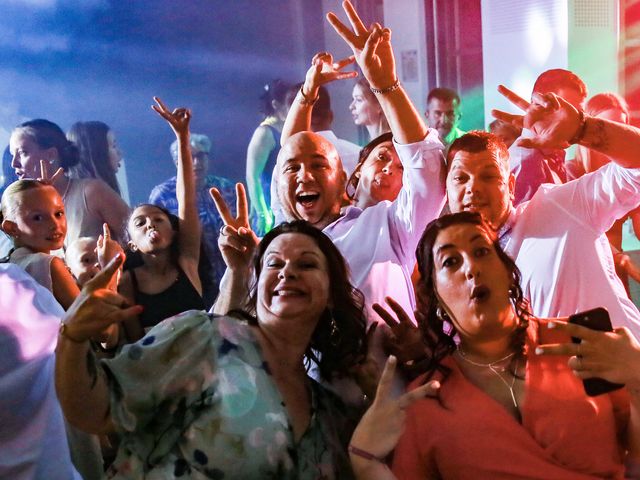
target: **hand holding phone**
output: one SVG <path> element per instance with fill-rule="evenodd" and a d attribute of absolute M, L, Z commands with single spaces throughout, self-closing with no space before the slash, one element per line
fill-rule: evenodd
<path fill-rule="evenodd" d="M 612 327 L 609 315 L 606 309 L 600 307 L 590 310 L 574 314 L 569 317 L 569 323 L 573 323 L 579 325 L 595 330 L 605 332 L 612 331 Z M 591 378 L 583 380 L 585 392 L 590 396 L 596 396 L 622 388 L 624 384 L 613 383 L 601 378 Z M 572 336 L 573 343 L 580 344 L 582 340 Z"/>

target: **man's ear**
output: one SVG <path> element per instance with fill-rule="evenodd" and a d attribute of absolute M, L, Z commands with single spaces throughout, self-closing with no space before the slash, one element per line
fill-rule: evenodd
<path fill-rule="evenodd" d="M 134 252 L 137 251 L 137 247 L 135 243 L 131 241 L 130 240 L 127 244 L 130 250 Z"/>
<path fill-rule="evenodd" d="M 17 224 L 11 220 L 5 219 L 1 223 L 0 227 L 6 234 L 12 237 L 17 237 L 19 233 Z"/>
<path fill-rule="evenodd" d="M 508 181 L 509 195 L 511 202 L 513 203 L 515 196 L 516 178 L 514 174 L 510 172 Z"/>

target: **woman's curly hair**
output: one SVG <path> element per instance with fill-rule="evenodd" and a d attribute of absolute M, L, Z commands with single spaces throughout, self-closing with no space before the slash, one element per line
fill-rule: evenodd
<path fill-rule="evenodd" d="M 471 212 L 461 212 L 442 216 L 430 222 L 422 236 L 416 250 L 417 261 L 420 277 L 417 288 L 417 303 L 416 318 L 429 354 L 425 363 L 428 381 L 437 370 L 446 378 L 450 370 L 441 364 L 442 360 L 457 349 L 456 339 L 457 331 L 453 323 L 445 316 L 437 312 L 439 308 L 444 311 L 437 296 L 434 279 L 434 265 L 433 247 L 440 232 L 449 227 L 462 224 L 476 225 L 488 233 L 493 240 L 493 246 L 498 256 L 509 272 L 512 280 L 509 292 L 512 304 L 519 322 L 512 335 L 511 345 L 516 354 L 512 359 L 510 369 L 514 375 L 517 363 L 524 357 L 526 336 L 531 314 L 528 302 L 524 297 L 521 285 L 521 274 L 515 263 L 500 246 L 494 232 L 479 213 Z"/>
<path fill-rule="evenodd" d="M 250 315 L 249 322 L 256 325 L 257 283 L 263 268 L 263 257 L 268 247 L 274 239 L 283 234 L 292 233 L 302 234 L 312 238 L 326 258 L 329 276 L 330 299 L 333 307 L 325 309 L 314 331 L 305 356 L 318 365 L 323 378 L 329 380 L 334 377 L 349 376 L 351 368 L 363 360 L 366 353 L 366 319 L 364 311 L 364 295 L 350 283 L 348 268 L 344 259 L 329 237 L 307 222 L 299 220 L 279 225 L 266 234 L 258 246 L 254 256 L 255 281 L 247 301 L 247 310 Z"/>

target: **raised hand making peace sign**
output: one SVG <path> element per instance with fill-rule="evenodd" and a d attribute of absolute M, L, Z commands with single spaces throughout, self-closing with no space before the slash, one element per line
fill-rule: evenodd
<path fill-rule="evenodd" d="M 191 117 L 191 110 L 186 108 L 177 108 L 172 111 L 164 104 L 160 98 L 154 96 L 153 98 L 157 105 L 153 105 L 150 107 L 167 121 L 176 134 L 177 136 L 184 135 L 189 133 L 189 125 Z"/>
<path fill-rule="evenodd" d="M 228 268 L 232 270 L 246 269 L 249 265 L 254 249 L 258 243 L 258 239 L 249 224 L 248 205 L 245 189 L 243 183 L 236 183 L 236 211 L 237 215 L 234 217 L 230 209 L 218 189 L 214 188 L 210 189 L 210 194 L 214 201 L 217 209 L 225 225 L 221 228 L 218 240 L 218 245 L 224 260 Z"/>
<path fill-rule="evenodd" d="M 351 24 L 352 30 L 343 24 L 333 12 L 327 13 L 327 18 L 333 27 L 353 51 L 355 59 L 372 88 L 381 89 L 386 89 L 394 85 L 397 81 L 395 66 L 395 61 L 391 45 L 391 30 L 383 27 L 379 24 L 375 23 L 367 29 L 349 0 L 344 0 L 343 7 Z"/>
<path fill-rule="evenodd" d="M 520 128 L 525 127 L 534 133 L 533 137 L 518 140 L 516 145 L 527 148 L 539 148 L 562 149 L 569 147 L 573 139 L 577 138 L 581 129 L 584 129 L 584 118 L 578 110 L 565 100 L 552 93 L 543 94 L 533 93 L 533 101 L 530 103 L 503 85 L 499 85 L 498 91 L 513 104 L 525 111 L 524 115 L 511 114 L 500 110 L 492 110 L 492 115 L 496 118 Z"/>

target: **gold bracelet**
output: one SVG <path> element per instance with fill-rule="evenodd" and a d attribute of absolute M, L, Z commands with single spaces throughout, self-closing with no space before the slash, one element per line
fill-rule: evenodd
<path fill-rule="evenodd" d="M 305 94 L 303 90 L 304 86 L 304 85 L 300 87 L 300 91 L 302 98 L 299 102 L 303 105 L 312 106 L 316 103 L 319 98 L 319 92 L 318 95 L 313 99 L 309 99 Z"/>
<path fill-rule="evenodd" d="M 85 340 L 78 340 L 69 335 L 67 329 L 68 329 L 68 325 L 62 321 L 60 323 L 59 332 L 58 330 L 59 335 L 64 337 L 72 342 L 77 344 L 81 344 L 85 343 Z"/>
<path fill-rule="evenodd" d="M 400 88 L 400 84 L 399 77 L 392 86 L 380 89 L 374 87 L 370 87 L 371 92 L 375 94 L 384 94 L 392 92 Z"/>

